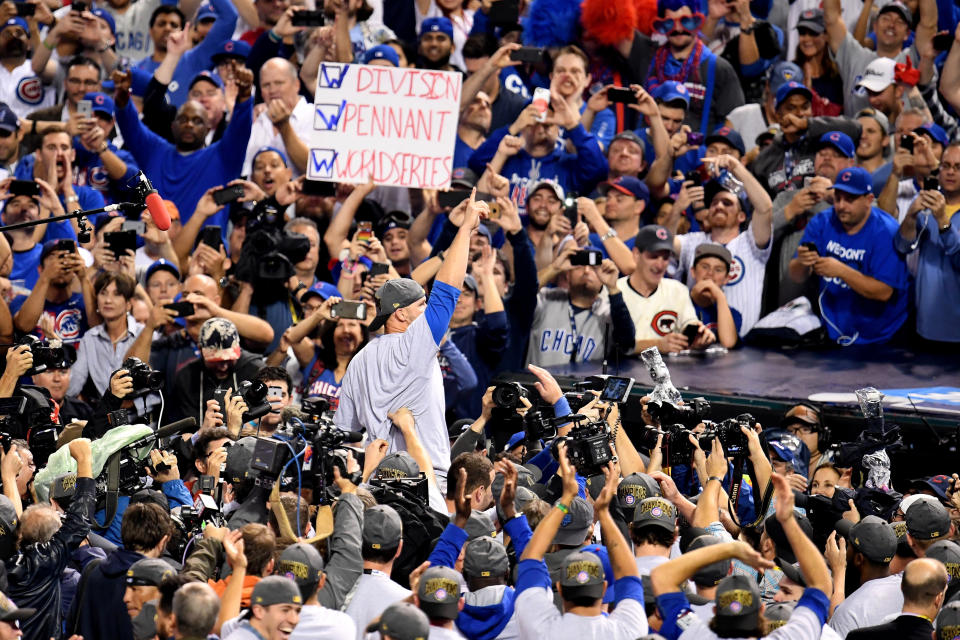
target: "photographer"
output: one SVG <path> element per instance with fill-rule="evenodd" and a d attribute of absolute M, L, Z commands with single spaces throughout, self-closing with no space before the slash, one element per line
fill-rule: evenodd
<path fill-rule="evenodd" d="M 260 437 L 273 437 L 276 431 L 281 425 L 281 411 L 291 405 L 292 380 L 289 375 L 284 369 L 277 367 L 265 367 L 257 373 L 255 380 L 262 382 L 267 386 L 267 400 L 271 406 L 270 412 L 258 419 L 256 423 L 250 422 L 247 428 L 256 430 L 256 434 Z"/>
<path fill-rule="evenodd" d="M 77 439 L 69 443 L 70 454 L 77 464 L 76 492 L 62 522 L 56 511 L 48 505 L 32 505 L 23 513 L 18 527 L 19 551 L 6 561 L 8 587 L 7 594 L 25 606 L 31 605 L 38 613 L 22 623 L 24 637 L 33 640 L 43 640 L 58 635 L 60 630 L 60 578 L 71 559 L 71 553 L 83 543 L 90 529 L 89 515 L 95 505 L 95 494 L 92 476 L 92 456 L 89 439 Z M 13 449 L 5 457 L 16 453 Z"/>
<path fill-rule="evenodd" d="M 66 396 L 70 385 L 72 370 L 67 360 L 42 372 L 32 375 L 32 384 L 46 389 L 50 394 L 51 400 L 57 403 L 61 424 L 69 424 L 72 420 L 89 421 L 93 418 L 94 410 L 90 405 L 79 399 Z"/>
<path fill-rule="evenodd" d="M 43 180 L 35 181 L 40 190 L 39 196 L 21 195 L 10 194 L 9 190 L 13 177 L 0 181 L 0 199 L 5 201 L 2 213 L 2 222 L 7 225 L 34 220 L 51 215 L 62 215 L 64 211 L 51 186 Z M 35 228 L 5 230 L 3 244 L 7 245 L 13 265 L 7 276 L 12 280 L 23 280 L 23 285 L 28 289 L 34 289 L 39 276 L 38 267 L 42 262 L 40 255 L 42 248 L 40 241 L 43 234 Z"/>

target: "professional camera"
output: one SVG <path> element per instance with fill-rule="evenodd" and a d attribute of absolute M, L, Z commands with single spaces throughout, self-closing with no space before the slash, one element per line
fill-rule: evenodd
<path fill-rule="evenodd" d="M 42 340 L 32 334 L 27 334 L 21 340 L 19 344 L 28 345 L 33 357 L 33 366 L 23 375 L 30 376 L 43 372 L 49 369 L 68 368 L 71 364 L 71 358 L 59 340 L 50 341 Z"/>
<path fill-rule="evenodd" d="M 718 437 L 727 456 L 748 455 L 748 442 L 747 437 L 740 428 L 745 427 L 752 430 L 756 422 L 752 414 L 744 413 L 736 417 L 724 420 L 719 423 L 711 423 L 707 425 L 707 429 L 700 435 L 700 443 L 705 452 L 709 452 L 709 448 L 713 439 Z"/>
<path fill-rule="evenodd" d="M 21 438 L 27 441 L 34 458 L 35 465 L 39 468 L 45 465 L 49 457 L 57 448 L 57 442 L 62 428 L 60 424 L 53 422 L 52 415 L 56 413 L 55 405 L 51 398 L 47 389 L 30 385 L 19 385 L 10 398 L 0 398 L 0 443 L 7 452 L 13 439 Z"/>
<path fill-rule="evenodd" d="M 662 403 L 654 401 L 648 402 L 647 409 L 652 418 L 661 424 L 669 423 L 674 424 L 678 423 L 691 428 L 706 420 L 711 408 L 709 403 L 704 397 L 697 397 L 687 404 L 680 405 L 667 402 Z"/>
<path fill-rule="evenodd" d="M 564 422 L 574 422 L 575 426 L 570 430 L 567 436 L 557 437 L 551 445 L 553 456 L 559 460 L 558 444 L 562 442 L 566 443 L 567 458 L 581 476 L 588 477 L 600 474 L 613 457 L 610 445 L 611 441 L 611 436 L 608 425 L 603 421 L 588 421 L 588 417 L 578 414 L 563 417 Z"/>
<path fill-rule="evenodd" d="M 244 381 L 239 384 L 235 394 L 241 396 L 249 409 L 242 416 L 243 421 L 246 422 L 260 418 L 270 412 L 272 408 L 270 404 L 267 400 L 268 389 L 264 382 L 258 380 L 256 381 Z"/>
<path fill-rule="evenodd" d="M 227 523 L 215 501 L 210 495 L 200 494 L 196 498 L 193 506 L 181 506 L 172 508 L 170 515 L 175 531 L 167 547 L 173 557 L 182 562 L 187 556 L 188 549 L 196 551 L 196 540 L 191 544 L 191 539 L 202 538 L 205 526 L 225 527 Z"/>
<path fill-rule="evenodd" d="M 239 280 L 249 282 L 254 285 L 255 296 L 259 302 L 269 302 L 282 299 L 286 292 L 285 284 L 294 273 L 293 265 L 303 260 L 310 250 L 309 239 L 301 234 L 282 231 L 283 217 L 282 212 L 270 201 L 259 202 L 246 226 L 247 236 L 237 264 L 236 275 Z"/>
<path fill-rule="evenodd" d="M 163 386 L 164 378 L 163 374 L 153 369 L 143 361 L 136 357 L 127 357 L 122 364 L 122 368 L 129 371 L 134 389 L 134 395 L 138 395 L 160 390 Z"/>
<path fill-rule="evenodd" d="M 521 399 L 529 399 L 530 395 L 528 390 L 519 383 L 515 382 L 504 382 L 496 385 L 492 394 L 492 398 L 495 406 L 505 409 L 516 409 L 522 406 Z"/>

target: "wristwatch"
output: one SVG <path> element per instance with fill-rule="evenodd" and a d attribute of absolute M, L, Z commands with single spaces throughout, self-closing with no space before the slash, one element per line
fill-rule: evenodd
<path fill-rule="evenodd" d="M 613 227 L 610 227 L 606 233 L 601 236 L 601 242 L 608 240 L 608 239 L 617 237 L 618 235 L 616 231 Z"/>
<path fill-rule="evenodd" d="M 948 223 L 939 228 L 939 233 L 945 233 L 949 232 L 952 228 L 950 223 L 948 221 Z"/>

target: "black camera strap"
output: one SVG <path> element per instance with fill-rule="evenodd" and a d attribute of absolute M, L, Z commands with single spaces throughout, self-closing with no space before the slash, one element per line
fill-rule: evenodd
<path fill-rule="evenodd" d="M 107 484 L 105 498 L 105 518 L 103 526 L 94 518 L 94 528 L 101 530 L 108 529 L 116 514 L 118 508 L 119 494 L 120 470 L 120 450 L 110 456 L 105 467 L 107 471 Z"/>
<path fill-rule="evenodd" d="M 773 482 L 769 481 L 763 491 L 763 497 L 759 505 L 757 501 L 757 490 L 759 489 L 753 465 L 749 464 L 746 456 L 740 455 L 734 459 L 731 485 L 729 495 L 728 505 L 730 516 L 734 524 L 741 528 L 758 526 L 765 518 L 773 496 Z M 755 510 L 755 518 L 753 522 L 746 524 L 739 522 L 736 511 L 742 486 L 744 466 L 747 465 L 747 472 L 755 489 L 753 495 Z"/>

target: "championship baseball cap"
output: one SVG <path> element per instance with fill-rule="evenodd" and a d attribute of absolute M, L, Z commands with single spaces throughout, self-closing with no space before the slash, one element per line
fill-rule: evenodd
<path fill-rule="evenodd" d="M 378 618 L 369 624 L 366 628 L 366 633 L 379 632 L 381 637 L 388 636 L 395 640 L 427 640 L 430 630 L 430 623 L 425 613 L 411 603 L 405 601 L 401 601 L 388 606 Z"/>
<path fill-rule="evenodd" d="M 953 640 L 960 635 L 960 601 L 955 601 L 944 604 L 935 620 L 935 640 Z"/>
<path fill-rule="evenodd" d="M 115 110 L 115 104 L 112 98 L 103 92 L 92 92 L 84 94 L 84 99 L 91 101 L 93 113 L 101 113 L 113 118 Z"/>
<path fill-rule="evenodd" d="M 251 610 L 247 612 L 246 617 L 252 616 L 252 606 L 257 605 L 265 607 L 278 604 L 284 604 L 303 605 L 303 599 L 294 581 L 278 575 L 263 577 L 254 587 L 250 599 Z"/>
<path fill-rule="evenodd" d="M 770 91 L 775 95 L 781 86 L 791 81 L 795 81 L 804 77 L 803 71 L 797 64 L 790 61 L 781 61 L 772 65 L 768 74 L 767 79 Z"/>
<path fill-rule="evenodd" d="M 116 36 L 116 24 L 114 18 L 109 12 L 102 8 L 94 8 L 90 10 L 91 14 L 105 21 L 110 28 L 112 34 Z"/>
<path fill-rule="evenodd" d="M 707 146 L 713 142 L 723 142 L 738 150 L 741 155 L 746 154 L 745 145 L 741 135 L 734 129 L 728 126 L 724 125 L 714 130 L 714 131 L 704 139 Z"/>
<path fill-rule="evenodd" d="M 879 125 L 884 135 L 888 134 L 889 130 L 889 120 L 883 112 L 872 108 L 863 108 L 855 115 L 855 119 L 858 119 L 862 117 L 868 117 L 874 119 Z"/>
<path fill-rule="evenodd" d="M 20 17 L 10 17 L 0 28 L 0 32 L 9 27 L 21 27 L 26 33 L 28 36 L 30 33 L 30 29 L 28 24 L 24 18 Z"/>
<path fill-rule="evenodd" d="M 423 20 L 419 34 L 419 38 L 422 38 L 425 33 L 432 32 L 438 32 L 447 35 L 453 41 L 453 27 L 452 22 L 449 18 L 441 16 L 437 16 L 427 18 Z"/>
<path fill-rule="evenodd" d="M 158 558 L 142 558 L 129 567 L 126 573 L 126 584 L 132 586 L 150 586 L 159 587 L 163 579 L 176 573 L 172 566 L 165 561 Z"/>
<path fill-rule="evenodd" d="M 202 81 L 208 82 L 220 90 L 224 90 L 224 84 L 221 78 L 217 74 L 207 70 L 203 70 L 195 75 L 191 80 L 188 89 L 192 89 L 195 84 Z"/>
<path fill-rule="evenodd" d="M 241 354 L 240 341 L 238 331 L 234 323 L 226 318 L 214 317 L 205 321 L 201 327 L 198 341 L 204 362 L 216 363 L 239 360 Z"/>
<path fill-rule="evenodd" d="M 716 586 L 729 574 L 731 565 L 731 560 L 721 560 L 699 568 L 692 578 L 694 583 L 701 586 Z M 719 537 L 707 534 L 698 536 L 690 542 L 685 552 L 692 551 L 704 547 L 722 543 Z"/>
<path fill-rule="evenodd" d="M 850 167 L 840 171 L 837 175 L 833 188 L 850 194 L 860 196 L 872 193 L 872 181 L 871 174 L 861 167 Z"/>
<path fill-rule="evenodd" d="M 789 542 L 781 524 L 777 519 L 775 515 L 769 515 L 764 522 L 764 530 L 775 546 L 776 555 L 790 564 L 798 561 Z M 813 529 L 811 524 L 807 518 L 794 512 L 794 517 L 804 534 L 811 539 L 813 538 Z"/>
<path fill-rule="evenodd" d="M 760 609 L 760 593 L 755 579 L 744 575 L 733 575 L 722 578 L 717 587 L 715 620 L 718 631 L 738 631 L 749 632 L 757 627 L 757 615 Z"/>
<path fill-rule="evenodd" d="M 652 497 L 644 500 L 634 509 L 632 522 L 635 529 L 648 526 L 658 526 L 670 532 L 675 532 L 677 523 L 677 513 L 673 504 L 662 497 Z"/>
<path fill-rule="evenodd" d="M 825 30 L 824 15 L 822 9 L 813 8 L 801 12 L 797 23 L 796 28 L 805 28 L 813 32 L 818 35 L 823 33 Z"/>
<path fill-rule="evenodd" d="M 305 302 L 309 297 L 318 296 L 323 300 L 333 296 L 339 297 L 341 295 L 338 289 L 333 285 L 326 282 L 318 281 L 305 291 L 301 297 L 301 302 Z"/>
<path fill-rule="evenodd" d="M 322 557 L 315 547 L 309 544 L 301 542 L 288 546 L 281 555 L 277 564 L 277 574 L 293 581 L 299 589 L 301 596 L 305 602 L 313 593 L 323 574 L 324 562 Z"/>
<path fill-rule="evenodd" d="M 849 528 L 848 539 L 855 549 L 873 562 L 881 564 L 888 564 L 892 559 L 895 553 L 897 545 L 896 535 L 886 522 L 877 516 L 870 515 L 865 517 L 858 523 Z"/>
<path fill-rule="evenodd" d="M 389 62 L 395 67 L 399 67 L 400 63 L 399 56 L 393 47 L 385 44 L 381 44 L 366 50 L 361 58 L 361 64 L 369 64 L 374 60 L 385 60 Z"/>
<path fill-rule="evenodd" d="M 936 142 L 946 147 L 950 142 L 950 140 L 944 129 L 939 125 L 933 122 L 924 122 L 921 126 L 914 130 L 914 133 L 921 134 L 926 134 L 932 138 Z"/>
<path fill-rule="evenodd" d="M 797 561 L 791 562 L 784 558 L 776 556 L 775 561 L 776 566 L 783 572 L 786 577 L 796 584 L 802 587 L 807 587 L 806 582 L 796 562 Z"/>
<path fill-rule="evenodd" d="M 674 81 L 668 81 L 659 85 L 651 91 L 651 96 L 660 102 L 667 103 L 678 101 L 684 102 L 685 107 L 689 107 L 690 97 L 689 91 L 684 84 Z"/>
<path fill-rule="evenodd" d="M 767 622 L 767 629 L 770 631 L 777 629 L 785 625 L 789 620 L 796 605 L 796 602 L 775 602 L 764 608 L 763 616 Z"/>
<path fill-rule="evenodd" d="M 33 616 L 37 610 L 33 608 L 18 608 L 15 603 L 4 594 L 0 592 L 0 621 L 23 621 Z"/>
<path fill-rule="evenodd" d="M 491 517 L 484 512 L 473 510 L 464 526 L 464 529 L 468 535 L 468 540 L 479 538 L 485 536 L 493 536 L 496 532 L 496 528 Z"/>
<path fill-rule="evenodd" d="M 648 187 L 644 182 L 634 176 L 627 175 L 620 176 L 612 180 L 600 183 L 598 189 L 602 195 L 606 196 L 611 189 L 627 195 L 632 196 L 649 204 L 650 194 Z"/>
<path fill-rule="evenodd" d="M 564 515 L 559 528 L 553 540 L 554 544 L 573 546 L 580 546 L 584 541 L 589 530 L 593 524 L 593 511 L 584 498 L 575 497 L 569 506 L 569 512 Z"/>
<path fill-rule="evenodd" d="M 459 614 L 459 606 L 461 575 L 453 569 L 443 566 L 431 566 L 421 576 L 418 589 L 419 606 L 430 619 L 436 619 L 455 620 Z"/>
<path fill-rule="evenodd" d="M 614 136 L 607 148 L 608 154 L 613 142 L 620 140 L 624 140 L 638 144 L 641 150 L 641 154 L 645 153 L 646 146 L 643 140 L 633 131 L 628 129 L 621 132 Z"/>
<path fill-rule="evenodd" d="M 649 498 L 658 497 L 662 495 L 659 485 L 652 477 L 645 473 L 632 473 L 621 480 L 617 488 L 617 498 L 621 507 L 631 512 L 643 501 Z M 632 516 L 627 512 L 626 517 L 632 520 Z"/>
<path fill-rule="evenodd" d="M 15 508 L 11 500 L 0 493 L 0 557 L 7 558 L 11 557 L 16 550 L 17 538 L 17 527 L 19 522 Z"/>
<path fill-rule="evenodd" d="M 855 148 L 852 140 L 844 133 L 837 131 L 831 131 L 825 133 L 820 137 L 817 150 L 819 150 L 829 146 L 833 148 L 842 155 L 847 158 L 853 158 L 855 155 Z"/>
<path fill-rule="evenodd" d="M 776 90 L 775 97 L 775 109 L 778 109 L 787 98 L 795 94 L 804 94 L 808 99 L 812 99 L 812 92 L 804 85 L 800 82 L 792 80 L 783 84 Z"/>
<path fill-rule="evenodd" d="M 561 569 L 559 582 L 562 588 L 563 599 L 570 600 L 581 597 L 602 599 L 606 585 L 605 575 L 602 561 L 595 553 L 584 551 L 575 551 L 564 558 Z"/>
<path fill-rule="evenodd" d="M 922 500 L 914 503 L 905 511 L 905 519 L 909 534 L 914 538 L 920 540 L 926 540 L 942 538 L 949 534 L 952 525 L 949 513 L 943 505 L 934 500 Z"/>
<path fill-rule="evenodd" d="M 217 51 L 211 55 L 211 62 L 215 65 L 230 59 L 235 59 L 239 61 L 245 62 L 249 55 L 252 47 L 246 42 L 242 40 L 227 40 L 221 44 Z"/>
<path fill-rule="evenodd" d="M 563 188 L 555 181 L 547 179 L 542 179 L 533 183 L 531 187 L 527 190 L 527 201 L 538 191 L 542 189 L 550 189 L 561 203 L 564 200 L 565 196 Z"/>
<path fill-rule="evenodd" d="M 15 133 L 19 128 L 19 119 L 6 103 L 0 102 L 0 129 Z"/>
<path fill-rule="evenodd" d="M 411 279 L 405 278 L 390 279 L 378 289 L 375 294 L 377 310 L 377 314 L 369 326 L 369 331 L 373 332 L 383 326 L 387 320 L 397 309 L 406 307 L 425 297 L 426 293 L 421 285 Z"/>
<path fill-rule="evenodd" d="M 948 582 L 952 583 L 956 579 L 960 578 L 960 545 L 950 540 L 945 539 L 934 542 L 926 551 L 925 557 L 932 558 L 941 562 L 945 565 L 948 577 Z"/>
<path fill-rule="evenodd" d="M 159 271 L 166 271 L 170 273 L 178 280 L 182 277 L 178 267 L 174 263 L 163 258 L 160 258 L 152 263 L 145 272 L 144 277 L 144 284 L 148 283 L 153 274 Z"/>
<path fill-rule="evenodd" d="M 882 91 L 895 82 L 895 71 L 896 61 L 892 59 L 882 57 L 878 57 L 868 64 L 856 86 L 876 93 Z"/>
<path fill-rule="evenodd" d="M 728 269 L 731 265 L 733 260 L 731 252 L 725 247 L 717 243 L 708 242 L 698 245 L 696 249 L 693 263 L 694 267 L 700 259 L 708 257 L 714 257 L 720 259 L 727 265 Z"/>
<path fill-rule="evenodd" d="M 49 485 L 50 497 L 58 501 L 62 507 L 72 499 L 76 492 L 76 485 L 77 473 L 66 473 L 56 477 Z"/>
<path fill-rule="evenodd" d="M 217 17 L 217 13 L 213 6 L 209 3 L 202 3 L 198 9 L 196 14 L 195 21 L 198 23 L 207 20 L 215 20 Z"/>
<path fill-rule="evenodd" d="M 364 547 L 376 550 L 397 548 L 402 537 L 403 528 L 400 516 L 393 508 L 387 505 L 376 505 L 365 510 L 362 535 L 362 540 Z"/>
<path fill-rule="evenodd" d="M 473 539 L 467 542 L 464 548 L 463 575 L 468 578 L 483 578 L 495 576 L 503 576 L 509 569 L 509 563 L 506 549 L 502 543 L 487 534 Z"/>
<path fill-rule="evenodd" d="M 415 478 L 419 476 L 420 472 L 420 468 L 418 464 L 407 451 L 397 451 L 386 455 L 376 468 L 374 474 L 379 479 L 408 478 Z"/>
<path fill-rule="evenodd" d="M 888 12 L 896 12 L 902 17 L 910 28 L 912 25 L 912 13 L 906 5 L 898 0 L 894 0 L 879 8 L 878 16 Z"/>
<path fill-rule="evenodd" d="M 640 229 L 635 239 L 635 248 L 639 251 L 649 251 L 654 252 L 665 250 L 674 251 L 673 238 L 673 234 L 667 229 L 660 225 L 651 224 L 645 226 Z"/>

